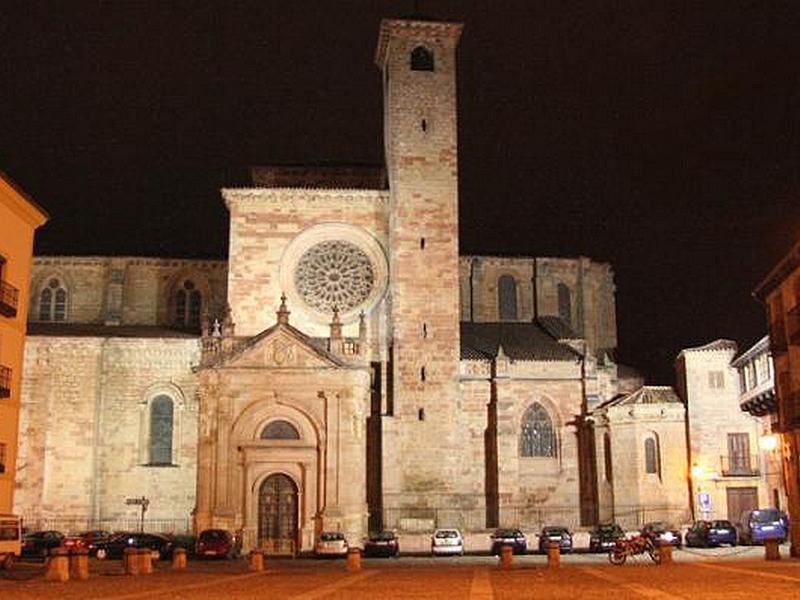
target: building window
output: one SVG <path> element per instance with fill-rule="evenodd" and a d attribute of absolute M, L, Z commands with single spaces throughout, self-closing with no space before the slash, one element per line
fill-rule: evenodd
<path fill-rule="evenodd" d="M 607 432 L 604 435 L 604 455 L 605 471 L 606 481 L 611 482 L 613 481 L 613 471 L 611 449 L 611 443 L 610 436 Z"/>
<path fill-rule="evenodd" d="M 67 291 L 60 279 L 54 277 L 49 279 L 47 284 L 42 290 L 39 297 L 39 320 L 61 322 L 65 321 L 66 316 L 67 298 Z"/>
<path fill-rule="evenodd" d="M 518 316 L 517 305 L 516 281 L 511 275 L 502 275 L 498 281 L 498 304 L 499 320 L 506 321 L 517 320 Z"/>
<path fill-rule="evenodd" d="M 557 287 L 558 309 L 558 315 L 560 319 L 569 325 L 571 325 L 571 295 L 569 287 L 563 283 L 559 283 Z"/>
<path fill-rule="evenodd" d="M 7 445 L 4 443 L 0 443 L 0 474 L 6 473 L 7 453 Z"/>
<path fill-rule="evenodd" d="M 708 373 L 709 387 L 713 389 L 720 389 L 724 388 L 724 373 L 721 371 L 711 371 Z M 747 373 L 752 379 L 752 364 L 748 364 L 746 367 Z M 753 383 L 751 378 L 749 382 Z"/>
<path fill-rule="evenodd" d="M 523 416 L 521 430 L 521 457 L 556 457 L 556 439 L 552 421 L 547 412 L 539 403 L 534 403 L 527 410 Z"/>
<path fill-rule="evenodd" d="M 193 281 L 186 279 L 176 293 L 175 306 L 175 324 L 179 327 L 191 329 L 199 329 L 202 300 L 201 292 L 196 287 Z"/>
<path fill-rule="evenodd" d="M 422 46 L 417 46 L 411 53 L 411 70 L 420 71 L 434 71 L 434 56 L 432 51 Z"/>
<path fill-rule="evenodd" d="M 150 406 L 150 416 L 149 465 L 172 465 L 173 428 L 174 422 L 174 410 L 172 398 L 165 395 L 160 395 L 154 398 Z"/>
<path fill-rule="evenodd" d="M 260 438 L 266 440 L 299 440 L 300 436 L 298 430 L 291 424 L 284 420 L 276 420 L 268 423 L 261 433 Z"/>
<path fill-rule="evenodd" d="M 658 443 L 655 437 L 647 437 L 644 442 L 645 458 L 645 469 L 646 473 L 660 475 L 660 460 Z"/>

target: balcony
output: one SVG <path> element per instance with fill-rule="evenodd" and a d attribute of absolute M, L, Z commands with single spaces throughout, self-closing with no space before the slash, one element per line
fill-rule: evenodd
<path fill-rule="evenodd" d="M 0 398 L 6 398 L 10 397 L 11 391 L 11 372 L 12 374 L 11 368 L 0 365 Z"/>
<path fill-rule="evenodd" d="M 760 472 L 758 466 L 758 455 L 724 455 L 719 458 L 721 458 L 721 475 L 727 477 L 748 477 L 759 476 Z"/>
<path fill-rule="evenodd" d="M 0 314 L 1 314 L 7 317 L 15 317 L 17 313 L 18 300 L 19 296 L 19 292 L 15 287 L 4 281 L 0 281 Z"/>

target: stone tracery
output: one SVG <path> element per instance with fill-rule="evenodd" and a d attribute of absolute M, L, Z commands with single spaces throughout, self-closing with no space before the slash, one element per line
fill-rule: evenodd
<path fill-rule="evenodd" d="M 323 313 L 332 313 L 334 308 L 342 311 L 348 311 L 357 307 L 367 300 L 373 289 L 375 282 L 375 274 L 369 257 L 355 244 L 339 240 L 327 240 L 314 245 L 303 254 L 296 265 L 294 276 L 296 289 L 308 305 Z"/>

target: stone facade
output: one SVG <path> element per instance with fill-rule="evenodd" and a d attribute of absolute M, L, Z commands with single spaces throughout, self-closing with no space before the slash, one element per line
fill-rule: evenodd
<path fill-rule="evenodd" d="M 24 440 L 17 510 L 43 522 L 61 516 L 88 523 L 122 521 L 137 516 L 124 499 L 144 495 L 151 500 L 148 516 L 166 527 L 222 527 L 242 531 L 246 547 L 261 546 L 276 552 L 310 551 L 323 530 L 340 530 L 356 543 L 373 527 L 426 532 L 439 525 L 474 531 L 502 525 L 528 528 L 557 523 L 580 527 L 614 514 L 614 505 L 656 507 L 685 500 L 685 452 L 677 444 L 683 407 L 667 401 L 662 414 L 649 405 L 634 408 L 638 419 L 608 403 L 641 387 L 641 378 L 614 362 L 617 339 L 612 267 L 589 259 L 459 256 L 455 65 L 460 24 L 391 20 L 381 24 L 376 59 L 384 84 L 386 169 L 264 167 L 253 170 L 253 187 L 221 190 L 230 215 L 229 261 L 93 257 L 42 257 L 35 260 L 31 303 L 32 331 L 23 406 Z M 603 465 L 597 432 L 611 432 L 615 456 L 640 454 L 641 437 L 654 430 L 663 438 L 663 468 L 657 482 L 635 465 L 612 486 L 599 480 Z"/>
<path fill-rule="evenodd" d="M 687 406 L 687 430 L 693 509 L 697 518 L 716 518 L 739 522 L 743 511 L 770 506 L 772 499 L 765 475 L 767 460 L 759 445 L 762 426 L 760 419 L 740 410 L 740 394 L 739 375 L 732 362 L 738 351 L 737 344 L 728 340 L 717 340 L 700 347 L 684 349 L 679 355 L 676 362 L 678 389 Z"/>

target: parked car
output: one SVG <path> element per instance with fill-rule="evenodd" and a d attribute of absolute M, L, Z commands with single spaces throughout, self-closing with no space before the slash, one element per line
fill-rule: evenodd
<path fill-rule="evenodd" d="M 683 540 L 680 530 L 660 521 L 647 523 L 639 530 L 642 536 L 650 538 L 657 545 L 663 542 L 669 543 L 673 547 L 681 548 Z"/>
<path fill-rule="evenodd" d="M 498 555 L 502 546 L 507 545 L 511 546 L 514 554 L 525 554 L 527 551 L 527 540 L 524 534 L 518 529 L 498 529 L 490 536 L 491 542 L 491 554 Z"/>
<path fill-rule="evenodd" d="M 343 533 L 337 532 L 322 532 L 319 540 L 315 546 L 315 556 L 320 557 L 342 557 L 346 556 L 348 549 L 348 545 Z"/>
<path fill-rule="evenodd" d="M 0 567 L 9 570 L 12 568 L 17 558 L 21 556 L 22 548 L 22 531 L 21 520 L 19 516 L 11 514 L 0 514 Z"/>
<path fill-rule="evenodd" d="M 166 559 L 171 557 L 173 547 L 170 539 L 163 535 L 150 533 L 118 533 L 107 540 L 96 544 L 95 555 L 98 559 L 102 560 L 108 558 L 122 558 L 125 548 L 148 548 L 153 551 L 153 560 Z"/>
<path fill-rule="evenodd" d="M 455 529 L 437 529 L 432 536 L 431 541 L 431 551 L 433 556 L 442 555 L 451 555 L 456 554 L 464 556 L 464 543 L 463 538 L 459 530 Z"/>
<path fill-rule="evenodd" d="M 63 541 L 63 546 L 68 549 L 77 548 L 88 549 L 90 556 L 94 556 L 96 551 L 96 547 L 98 543 L 108 541 L 112 536 L 111 532 L 104 530 L 90 530 L 66 536 Z"/>
<path fill-rule="evenodd" d="M 61 546 L 65 536 L 60 531 L 50 530 L 32 532 L 25 536 L 22 548 L 22 557 L 30 557 L 43 558 L 47 557 L 53 548 L 57 548 Z"/>
<path fill-rule="evenodd" d="M 221 529 L 206 529 L 200 533 L 195 544 L 195 556 L 206 558 L 212 557 L 217 558 L 225 558 L 229 559 L 236 558 L 241 555 L 241 542 L 234 534 L 227 530 Z"/>
<path fill-rule="evenodd" d="M 399 555 L 399 541 L 396 535 L 393 531 L 387 530 L 371 534 L 368 538 L 364 540 L 364 556 L 384 556 L 393 557 Z"/>
<path fill-rule="evenodd" d="M 539 551 L 543 553 L 547 551 L 548 545 L 552 542 L 558 543 L 562 553 L 570 552 L 572 549 L 572 535 L 566 526 L 546 526 L 541 531 L 539 535 Z"/>
<path fill-rule="evenodd" d="M 601 523 L 595 526 L 590 532 L 590 537 L 589 548 L 590 552 L 605 552 L 614 547 L 616 540 L 625 538 L 625 531 L 616 523 L 610 522 L 608 523 Z"/>
<path fill-rule="evenodd" d="M 749 511 L 743 514 L 739 524 L 739 541 L 743 544 L 752 544 L 763 543 L 765 539 L 776 538 L 782 542 L 786 540 L 787 536 L 787 532 L 786 523 L 781 514 L 776 508 L 767 508 Z"/>
<path fill-rule="evenodd" d="M 685 540 L 686 546 L 699 547 L 717 546 L 723 544 L 729 544 L 734 547 L 737 543 L 737 536 L 736 529 L 730 521 L 724 520 L 718 520 L 710 521 L 700 520 L 693 523 L 685 535 Z"/>

